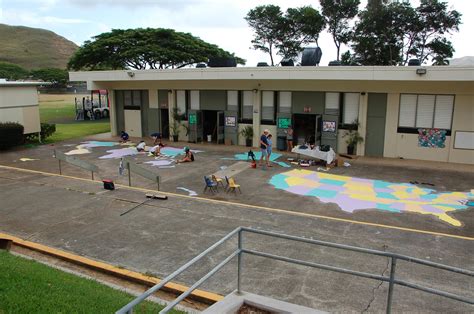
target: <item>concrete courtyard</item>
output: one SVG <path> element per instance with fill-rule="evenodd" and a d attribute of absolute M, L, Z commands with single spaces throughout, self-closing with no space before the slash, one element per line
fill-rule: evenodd
<path fill-rule="evenodd" d="M 50 146 L 46 145 L 30 149 L 21 149 L 0 153 L 0 179 L 0 231 L 119 266 L 164 277 L 238 226 L 251 227 L 310 238 L 400 253 L 449 265 L 473 270 L 472 255 L 474 248 L 474 213 L 472 207 L 448 213 L 461 225 L 456 226 L 433 215 L 404 211 L 396 212 L 370 208 L 349 212 L 330 202 L 321 202 L 319 198 L 299 195 L 278 189 L 268 182 L 275 176 L 298 168 L 285 168 L 276 164 L 266 170 L 244 167 L 233 177 L 241 186 L 242 194 L 203 194 L 204 183 L 203 176 L 225 170 L 239 162 L 233 159 L 237 153 L 246 153 L 246 148 L 208 145 L 190 145 L 198 151 L 195 162 L 163 168 L 144 163 L 155 159 L 142 154 L 133 157 L 136 163 L 161 176 L 161 191 L 168 192 L 168 200 L 153 200 L 120 217 L 120 214 L 144 201 L 144 190 L 119 187 L 114 191 L 104 191 L 101 182 L 91 182 L 89 172 L 63 163 L 63 176 L 49 175 L 58 173 L 58 162 L 52 157 L 54 148 L 64 152 L 72 151 L 83 141 L 75 140 Z M 243 288 L 247 291 L 327 311 L 384 311 L 388 286 L 377 281 L 277 262 L 245 255 Z M 352 167 L 338 167 L 322 173 L 363 179 L 380 180 L 396 183 L 418 182 L 423 187 L 438 192 L 469 192 L 474 186 L 474 168 L 466 165 L 446 166 L 398 162 L 390 163 L 365 159 L 349 161 Z M 244 240 L 248 247 L 275 254 L 378 274 L 388 274 L 388 259 L 260 237 L 250 236 Z M 472 280 L 462 276 L 400 262 L 397 274 L 414 282 L 472 297 Z M 393 311 L 467 312 L 473 309 L 465 304 L 396 286 Z M 119 159 L 100 159 L 108 150 L 125 148 L 119 145 L 111 147 L 92 147 L 90 153 L 74 156 L 98 165 L 101 171 L 95 178 L 108 178 L 126 186 L 128 176 L 118 174 Z M 191 285 L 237 246 L 234 239 L 177 279 L 179 283 Z M 230 263 L 202 288 L 224 295 L 236 288 L 236 263 Z M 155 184 L 132 173 L 132 186 L 147 189 L 157 189 Z M 192 197 L 178 186 L 198 193 Z M 91 140 L 114 141 L 110 137 Z M 14 168 L 30 169 L 41 172 L 22 171 Z M 176 147 L 181 148 L 188 143 L 177 143 Z M 308 170 L 317 171 L 317 165 Z M 288 162 L 284 156 L 278 160 Z M 21 158 L 34 159 L 21 162 Z"/>

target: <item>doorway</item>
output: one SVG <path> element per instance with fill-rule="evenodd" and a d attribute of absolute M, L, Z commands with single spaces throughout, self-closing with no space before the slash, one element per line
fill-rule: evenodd
<path fill-rule="evenodd" d="M 368 98 L 367 121 L 366 132 L 366 136 L 365 155 L 373 157 L 383 157 L 384 149 L 385 126 L 386 120 L 387 94 L 377 93 L 369 93 Z"/>
<path fill-rule="evenodd" d="M 203 138 L 207 143 L 208 135 L 211 135 L 212 141 L 213 143 L 217 143 L 218 138 L 217 137 L 218 130 L 217 119 L 218 115 L 218 111 L 210 110 L 204 110 L 202 111 L 203 131 Z"/>
<path fill-rule="evenodd" d="M 302 145 L 306 143 L 317 145 L 319 144 L 321 131 L 321 119 L 318 119 L 318 115 L 312 114 L 293 114 L 293 123 L 294 137 L 295 145 Z"/>
<path fill-rule="evenodd" d="M 170 135 L 169 130 L 169 116 L 168 109 L 160 109 L 160 118 L 161 132 L 162 138 L 164 138 L 169 139 Z"/>

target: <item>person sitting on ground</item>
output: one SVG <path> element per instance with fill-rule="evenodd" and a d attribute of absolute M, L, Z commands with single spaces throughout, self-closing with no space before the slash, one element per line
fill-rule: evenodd
<path fill-rule="evenodd" d="M 180 163 L 189 162 L 193 162 L 194 160 L 194 156 L 190 149 L 187 147 L 185 147 L 185 156 L 181 159 L 176 162 Z"/>
<path fill-rule="evenodd" d="M 121 141 L 119 142 L 127 142 L 129 140 L 129 136 L 128 133 L 124 132 L 126 131 L 121 131 L 120 138 L 121 136 Z"/>
<path fill-rule="evenodd" d="M 155 156 L 159 156 L 160 155 L 160 151 L 162 147 L 163 147 L 165 146 L 161 143 L 159 143 L 159 144 L 152 147 L 149 152 Z"/>
<path fill-rule="evenodd" d="M 146 145 L 145 141 L 141 140 L 143 141 L 140 141 L 138 145 L 137 144 L 136 148 L 138 152 L 143 152 L 145 151 L 145 147 Z"/>
<path fill-rule="evenodd" d="M 153 145 L 163 144 L 162 143 L 162 137 L 161 133 L 157 132 L 155 132 L 150 135 L 153 139 L 154 140 Z"/>

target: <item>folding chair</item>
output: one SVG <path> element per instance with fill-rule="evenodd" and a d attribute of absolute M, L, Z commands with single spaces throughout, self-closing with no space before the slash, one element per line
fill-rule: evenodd
<path fill-rule="evenodd" d="M 237 188 L 242 195 L 242 193 L 240 187 L 240 185 L 236 184 L 233 178 L 232 177 L 227 179 L 229 183 L 227 192 L 232 191 L 234 191 L 236 194 Z"/>
<path fill-rule="evenodd" d="M 214 182 L 206 176 L 204 176 L 205 184 L 206 184 L 204 189 L 203 192 L 204 194 L 207 190 L 211 191 L 212 194 L 214 194 L 214 192 L 218 192 L 217 189 L 217 183 Z"/>

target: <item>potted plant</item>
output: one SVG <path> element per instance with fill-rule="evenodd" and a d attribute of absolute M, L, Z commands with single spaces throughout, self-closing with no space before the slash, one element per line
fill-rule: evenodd
<path fill-rule="evenodd" d="M 252 146 L 253 132 L 253 127 L 251 126 L 247 126 L 243 128 L 240 133 L 245 139 L 246 141 L 246 145 L 247 147 L 251 147 Z"/>
<path fill-rule="evenodd" d="M 347 153 L 350 155 L 354 155 L 355 147 L 356 147 L 358 143 L 360 143 L 364 141 L 364 139 L 360 134 L 358 131 L 359 123 L 356 119 L 349 127 L 347 132 L 343 137 L 348 138 L 346 139 L 347 149 Z"/>
<path fill-rule="evenodd" d="M 179 108 L 175 107 L 174 106 L 172 115 L 173 117 L 173 121 L 171 125 L 170 124 L 170 128 L 174 142 L 178 142 L 180 132 L 180 128 L 185 117 L 184 114 L 181 113 Z"/>

